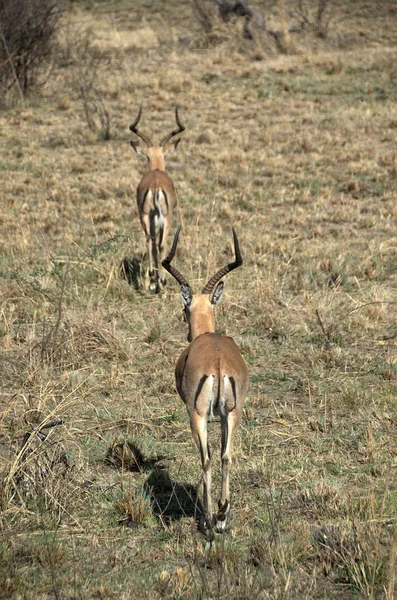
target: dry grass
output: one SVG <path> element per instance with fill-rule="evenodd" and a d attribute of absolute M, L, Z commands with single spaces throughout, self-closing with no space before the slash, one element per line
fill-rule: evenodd
<path fill-rule="evenodd" d="M 136 3 L 73 5 L 63 32 L 59 64 L 41 95 L 0 113 L 2 200 L 0 254 L 0 357 L 2 388 L 0 423 L 1 488 L 0 597 L 21 598 L 245 598 L 395 598 L 397 492 L 396 231 L 397 154 L 395 149 L 396 13 L 391 2 L 329 3 L 333 18 L 325 40 L 306 30 L 292 34 L 286 53 L 280 54 L 272 36 L 258 37 L 254 43 L 240 38 L 239 25 L 217 26 L 216 36 L 205 38 L 190 3 L 144 1 Z M 177 100 L 187 130 L 176 154 L 167 162 L 180 194 L 178 220 L 183 227 L 176 263 L 196 289 L 211 272 L 229 260 L 232 250 L 231 225 L 238 231 L 245 267 L 226 280 L 226 296 L 217 315 L 217 328 L 237 339 L 249 366 L 251 385 L 232 469 L 232 521 L 229 533 L 210 542 L 196 528 L 202 505 L 196 491 L 200 470 L 183 405 L 174 391 L 173 364 L 187 341 L 177 286 L 170 281 L 164 295 L 150 296 L 144 276 L 130 284 L 119 275 L 121 262 L 142 254 L 146 245 L 136 214 L 135 187 L 145 166 L 129 148 L 128 124 L 144 98 L 143 129 L 157 138 L 173 125 L 173 106 Z M 99 65 L 95 86 L 111 115 L 111 140 L 105 142 L 94 112 L 97 131 L 89 130 L 80 96 L 74 90 L 77 59 Z M 267 26 L 276 32 L 295 22 L 292 3 L 268 5 Z M 219 447 L 218 424 L 211 427 L 212 447 Z"/>

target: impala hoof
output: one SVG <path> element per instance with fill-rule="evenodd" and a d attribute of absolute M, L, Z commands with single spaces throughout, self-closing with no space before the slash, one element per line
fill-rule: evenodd
<path fill-rule="evenodd" d="M 227 528 L 228 523 L 228 519 L 220 520 L 217 518 L 216 517 L 215 527 L 215 531 L 218 533 L 225 533 Z"/>
<path fill-rule="evenodd" d="M 199 528 L 204 534 L 208 534 L 213 528 L 213 518 L 205 514 L 201 514 L 199 522 Z"/>
<path fill-rule="evenodd" d="M 155 282 L 151 282 L 149 288 L 150 292 L 155 293 L 160 293 L 161 289 L 161 288 L 160 284 Z"/>
<path fill-rule="evenodd" d="M 215 518 L 215 522 L 214 524 L 215 530 L 219 533 L 225 533 L 230 517 L 230 505 L 227 499 L 223 505 L 220 500 L 218 503 L 219 510 Z"/>

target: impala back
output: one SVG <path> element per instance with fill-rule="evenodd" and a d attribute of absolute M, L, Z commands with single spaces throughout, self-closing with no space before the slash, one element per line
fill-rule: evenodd
<path fill-rule="evenodd" d="M 137 189 L 137 200 L 139 213 L 143 213 L 148 215 L 152 212 L 159 213 L 159 215 L 166 216 L 172 211 L 175 205 L 176 193 L 173 182 L 167 172 L 158 170 L 152 170 L 143 175 Z"/>
<path fill-rule="evenodd" d="M 184 351 L 178 361 L 176 368 L 176 380 L 178 392 L 190 412 L 195 410 L 200 416 L 217 414 L 224 416 L 234 410 L 241 411 L 248 386 L 248 370 L 238 347 L 232 338 L 214 333 L 206 333 L 197 337 Z"/>

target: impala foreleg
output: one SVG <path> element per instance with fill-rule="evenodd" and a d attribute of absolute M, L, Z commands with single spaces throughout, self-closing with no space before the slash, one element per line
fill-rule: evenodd
<path fill-rule="evenodd" d="M 195 410 L 190 416 L 190 421 L 193 438 L 200 453 L 202 465 L 204 514 L 205 524 L 208 528 L 212 526 L 212 509 L 211 488 L 212 484 L 211 461 L 210 449 L 208 444 L 207 431 L 207 416 L 201 417 Z"/>

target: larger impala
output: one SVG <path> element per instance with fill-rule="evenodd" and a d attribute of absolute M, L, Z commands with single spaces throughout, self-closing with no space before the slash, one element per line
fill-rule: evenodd
<path fill-rule="evenodd" d="M 190 344 L 182 353 L 177 363 L 175 373 L 177 391 L 184 402 L 189 416 L 192 435 L 201 455 L 204 489 L 204 525 L 210 529 L 215 526 L 217 531 L 224 531 L 230 514 L 229 466 L 231 462 L 232 446 L 235 433 L 241 421 L 243 406 L 248 387 L 248 370 L 239 350 L 232 338 L 215 333 L 214 307 L 221 300 L 223 292 L 223 283 L 221 279 L 228 273 L 243 264 L 236 233 L 233 228 L 235 260 L 218 271 L 210 279 L 199 294 L 194 294 L 188 282 L 171 263 L 176 250 L 180 230 L 180 226 L 176 233 L 170 253 L 162 263 L 163 267 L 181 284 L 181 295 L 189 326 L 188 340 Z M 217 514 L 213 516 L 211 494 L 211 456 L 207 433 L 207 422 L 214 414 L 220 416 L 221 424 L 221 452 L 222 472 L 221 489 Z"/>
<path fill-rule="evenodd" d="M 143 175 L 137 189 L 137 198 L 139 217 L 146 237 L 149 263 L 150 290 L 157 293 L 165 283 L 165 278 L 161 279 L 159 273 L 159 265 L 158 254 L 161 261 L 164 257 L 167 239 L 171 228 L 173 212 L 177 204 L 177 197 L 175 187 L 171 178 L 165 170 L 165 156 L 168 150 L 167 145 L 173 137 L 183 132 L 185 128 L 179 118 L 177 105 L 175 109 L 175 117 L 178 128 L 170 132 L 160 141 L 158 146 L 153 145 L 151 139 L 137 129 L 142 113 L 142 105 L 141 103 L 136 119 L 130 126 L 130 130 L 143 140 L 146 145 L 143 149 L 139 147 L 139 142 L 135 141 L 130 142 L 136 152 L 145 155 L 149 163 L 149 171 Z M 176 149 L 181 137 L 173 141 L 173 148 Z"/>

